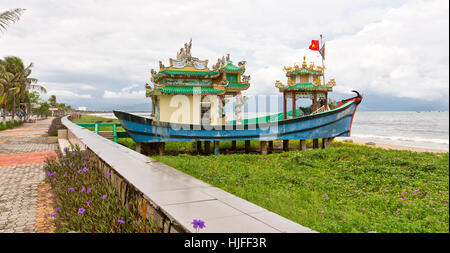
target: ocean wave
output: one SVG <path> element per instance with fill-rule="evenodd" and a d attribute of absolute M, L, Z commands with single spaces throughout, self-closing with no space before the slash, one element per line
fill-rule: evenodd
<path fill-rule="evenodd" d="M 399 141 L 419 142 L 430 143 L 449 144 L 449 140 L 447 139 L 443 139 L 423 138 L 414 137 L 396 136 L 387 136 L 373 135 L 355 134 L 350 135 L 353 137 L 360 138 L 380 139 Z"/>

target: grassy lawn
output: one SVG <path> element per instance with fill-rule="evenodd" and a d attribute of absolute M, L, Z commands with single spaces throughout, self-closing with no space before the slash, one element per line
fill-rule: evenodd
<path fill-rule="evenodd" d="M 251 154 L 243 154 L 244 142 L 237 142 L 238 152 L 229 152 L 231 141 L 222 141 L 220 145 L 222 155 L 195 155 L 196 142 L 184 142 L 166 143 L 166 155 L 151 157 L 197 178 L 263 207 L 282 216 L 320 232 L 367 232 L 372 231 L 384 233 L 449 232 L 449 154 L 421 153 L 389 150 L 339 142 L 333 142 L 330 148 L 303 151 L 277 152 L 269 155 Z M 119 143 L 134 149 L 135 142 L 130 138 L 120 138 Z M 290 141 L 290 149 L 298 149 L 299 141 Z M 259 146 L 258 141 L 251 141 L 251 147 L 256 150 Z M 282 142 L 278 141 L 273 144 L 280 151 Z M 311 147 L 312 143 L 307 141 L 307 147 Z M 95 116 L 94 122 L 100 119 Z"/>
<path fill-rule="evenodd" d="M 448 206 L 449 194 L 449 154 L 417 153 L 406 151 L 398 151 L 334 142 L 331 148 L 321 150 L 293 151 L 266 155 L 252 154 L 237 154 L 202 156 L 183 154 L 178 155 L 152 156 L 153 158 L 195 177 L 265 208 L 291 220 L 320 232 L 365 232 L 372 231 L 388 233 L 393 232 L 449 232 L 449 210 Z M 194 145 L 186 143 L 187 149 Z"/>

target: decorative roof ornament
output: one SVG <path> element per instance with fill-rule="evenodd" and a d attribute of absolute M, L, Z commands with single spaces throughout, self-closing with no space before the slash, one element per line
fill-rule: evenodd
<path fill-rule="evenodd" d="M 331 88 L 335 86 L 336 84 L 335 79 L 333 78 L 329 80 L 326 85 L 327 88 Z"/>
<path fill-rule="evenodd" d="M 305 55 L 303 58 L 302 68 L 307 68 L 306 57 Z"/>
<path fill-rule="evenodd" d="M 276 88 L 280 89 L 281 88 L 285 88 L 285 85 L 278 80 L 276 80 L 275 85 Z"/>
<path fill-rule="evenodd" d="M 321 85 L 321 79 L 319 78 L 314 78 L 313 83 L 314 86 L 316 87 Z"/>
<path fill-rule="evenodd" d="M 242 78 L 242 82 L 246 82 L 250 81 L 251 77 L 250 75 L 243 75 L 241 76 Z"/>
<path fill-rule="evenodd" d="M 245 68 L 246 62 L 247 61 L 242 61 L 238 62 L 238 67 Z"/>

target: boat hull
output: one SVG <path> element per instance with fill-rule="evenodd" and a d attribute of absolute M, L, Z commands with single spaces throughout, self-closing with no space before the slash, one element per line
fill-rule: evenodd
<path fill-rule="evenodd" d="M 350 136 L 352 121 L 354 115 L 357 107 L 361 99 L 350 99 L 344 104 L 337 108 L 332 110 L 320 113 L 282 121 L 258 124 L 238 125 L 199 125 L 179 124 L 164 122 L 154 121 L 150 119 L 119 111 L 114 111 L 115 116 L 118 118 L 122 126 L 132 138 L 136 142 L 147 143 L 162 142 L 204 141 L 245 140 L 259 140 L 261 141 L 299 139 L 308 139 L 331 138 L 340 136 L 345 137 Z"/>

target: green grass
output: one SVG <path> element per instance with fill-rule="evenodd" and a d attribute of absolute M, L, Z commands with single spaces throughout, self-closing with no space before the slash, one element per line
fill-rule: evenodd
<path fill-rule="evenodd" d="M 206 182 L 254 203 L 291 220 L 320 232 L 360 232 L 373 231 L 386 233 L 409 232 L 449 232 L 449 216 L 448 199 L 449 189 L 449 154 L 418 153 L 407 151 L 398 151 L 334 142 L 331 148 L 302 151 L 295 151 L 265 155 L 253 154 L 237 154 L 202 156 L 184 154 L 151 157 Z M 186 143 L 185 148 L 190 149 L 194 144 Z"/>
<path fill-rule="evenodd" d="M 281 141 L 275 141 L 274 146 L 278 149 L 277 153 L 266 155 L 254 154 L 244 154 L 244 141 L 237 141 L 238 152 L 230 152 L 231 141 L 221 141 L 220 146 L 222 155 L 196 155 L 196 142 L 166 142 L 166 155 L 151 157 L 197 178 L 263 207 L 282 216 L 320 232 L 361 232 L 372 231 L 385 233 L 422 232 L 449 232 L 449 154 L 421 153 L 406 151 L 388 150 L 334 141 L 328 149 L 281 152 Z M 131 138 L 120 138 L 118 142 L 134 150 L 135 144 Z M 83 115 L 79 122 L 103 120 L 98 117 Z M 292 140 L 290 144 L 291 149 L 299 149 L 299 140 Z M 251 147 L 256 150 L 259 146 L 259 141 L 251 141 Z M 307 147 L 312 148 L 312 142 L 307 140 Z"/>
<path fill-rule="evenodd" d="M 6 123 L 0 122 L 0 131 L 3 130 L 11 129 L 19 126 L 23 125 L 24 122 L 21 120 L 17 120 L 19 121 L 14 120 L 14 122 L 8 121 L 4 122 Z"/>
<path fill-rule="evenodd" d="M 120 123 L 119 120 L 95 116 L 94 115 L 82 114 L 81 118 L 72 120 L 73 123 L 96 123 L 100 121 L 103 123 Z M 110 126 L 103 126 L 101 127 L 100 127 L 99 131 L 112 131 L 114 127 Z M 121 127 L 117 127 L 116 131 L 126 131 Z M 94 127 L 85 127 L 88 129 L 92 131 L 94 131 Z"/>

